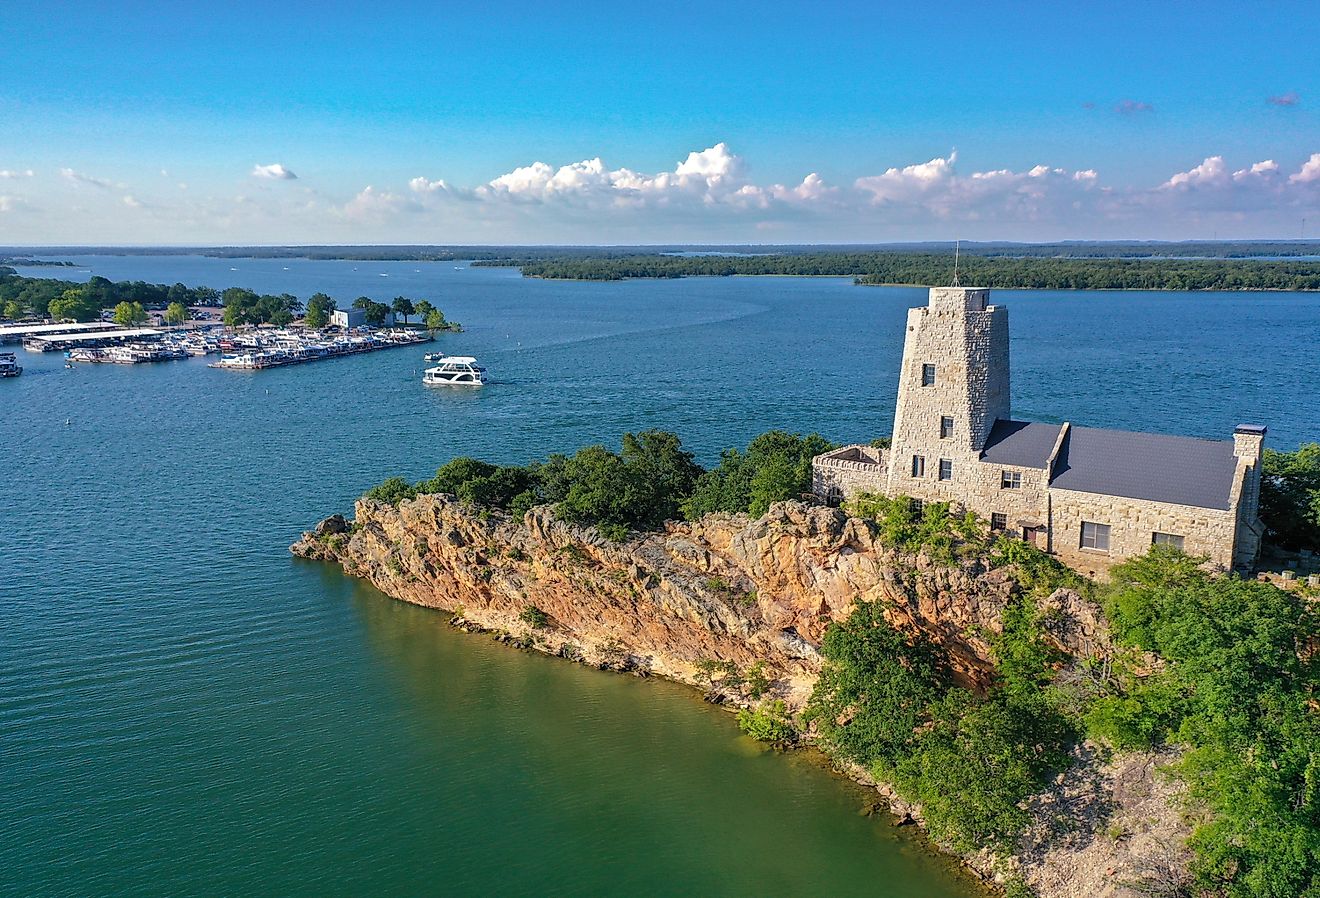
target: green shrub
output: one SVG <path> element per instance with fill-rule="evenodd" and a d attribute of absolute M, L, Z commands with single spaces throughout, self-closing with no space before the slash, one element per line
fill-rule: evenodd
<path fill-rule="evenodd" d="M 1298 596 L 1267 583 L 1207 575 L 1199 559 L 1165 547 L 1155 547 L 1149 554 L 1116 567 L 1102 598 L 1118 641 L 1161 656 L 1164 669 L 1143 678 L 1121 673 L 1112 685 L 1113 694 L 1096 702 L 1087 717 L 1087 725 L 1119 746 L 1177 742 L 1188 748 L 1178 768 L 1194 806 L 1208 812 L 1191 837 L 1197 891 L 1236 898 L 1273 898 L 1320 895 L 1320 714 L 1315 707 L 1320 685 L 1316 657 L 1309 648 L 1319 631 L 1315 608 Z"/>
<path fill-rule="evenodd" d="M 495 465 L 469 457 L 461 456 L 451 460 L 439 468 L 433 478 L 418 484 L 418 489 L 425 493 L 441 493 L 457 495 L 460 487 L 468 481 L 490 476 L 497 470 Z"/>
<path fill-rule="evenodd" d="M 881 606 L 860 601 L 846 621 L 830 625 L 822 644 L 823 668 L 803 718 L 816 724 L 822 747 L 834 757 L 868 767 L 880 779 L 892 782 L 905 799 L 922 804 L 929 827 L 937 837 L 962 849 L 991 845 L 1005 848 L 1027 818 L 1018 806 L 1064 764 L 1073 732 L 1066 719 L 1048 703 L 1040 685 L 1048 681 L 1049 655 L 1043 650 L 1032 606 L 1024 604 L 1007 622 L 1005 635 L 996 642 L 1001 655 L 1000 682 L 985 698 L 954 687 L 943 654 L 922 637 L 902 634 L 885 620 Z"/>
<path fill-rule="evenodd" d="M 1304 549 L 1320 550 L 1320 444 L 1308 442 L 1293 452 L 1281 452 L 1269 449 L 1264 450 L 1260 499 L 1260 516 L 1266 527 L 1268 538 L 1278 545 L 1291 550 Z"/>
<path fill-rule="evenodd" d="M 948 503 L 925 503 L 918 512 L 915 503 L 908 497 L 888 497 L 873 493 L 860 493 L 843 506 L 846 512 L 854 516 L 872 520 L 876 523 L 882 543 L 892 549 L 913 554 L 921 552 L 941 563 L 952 564 L 961 555 L 972 555 L 986 550 L 985 525 L 971 512 L 960 515 L 953 514 Z"/>
<path fill-rule="evenodd" d="M 755 699 L 760 699 L 768 690 L 771 682 L 765 673 L 763 662 L 757 661 L 748 668 L 745 677 L 745 684 L 749 695 Z"/>
<path fill-rule="evenodd" d="M 787 714 L 785 701 L 775 700 L 762 704 L 754 709 L 741 709 L 737 716 L 738 725 L 743 732 L 759 741 L 780 745 L 787 745 L 796 739 L 796 733 Z"/>
<path fill-rule="evenodd" d="M 401 477 L 395 476 L 370 489 L 364 494 L 364 498 L 383 502 L 397 506 L 403 501 L 415 498 L 417 494 L 417 490 Z"/>
<path fill-rule="evenodd" d="M 691 521 L 713 512 L 745 513 L 760 517 L 774 502 L 798 498 L 811 490 L 811 458 L 836 447 L 817 434 L 806 436 L 771 430 L 753 439 L 744 452 L 734 449 L 725 450 L 718 467 L 702 474 L 697 480 L 691 494 L 682 504 L 683 514 Z"/>
<path fill-rule="evenodd" d="M 528 605 L 523 609 L 519 615 L 520 620 L 532 628 L 537 629 L 545 627 L 549 621 L 549 617 L 546 612 L 533 605 Z"/>

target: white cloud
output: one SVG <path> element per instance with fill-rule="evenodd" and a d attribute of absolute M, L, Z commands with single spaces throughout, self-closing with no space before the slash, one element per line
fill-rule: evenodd
<path fill-rule="evenodd" d="M 7 213 L 15 210 L 24 204 L 20 198 L 9 195 L 0 195 L 0 213 Z"/>
<path fill-rule="evenodd" d="M 264 179 L 281 180 L 292 180 L 298 177 L 293 171 L 278 163 L 265 164 L 256 164 L 250 172 L 250 176 Z"/>
<path fill-rule="evenodd" d="M 67 181 L 116 190 L 65 191 L 49 215 L 35 216 L 39 228 L 22 235 L 33 242 L 139 241 L 252 242 L 442 242 L 469 243 L 732 242 L 771 239 L 787 242 L 856 242 L 939 239 L 955 234 L 970 239 L 1175 238 L 1283 234 L 1320 202 L 1320 152 L 1301 165 L 1208 155 L 1199 164 L 1143 186 L 1108 185 L 1094 168 L 1073 169 L 1038 160 L 1016 167 L 971 167 L 955 153 L 872 170 L 878 172 L 833 183 L 817 171 L 779 181 L 755 178 L 750 164 L 723 142 L 675 155 L 673 164 L 660 171 L 641 171 L 609 163 L 599 155 L 564 164 L 535 160 L 468 187 L 438 177 L 418 176 L 401 184 L 373 184 L 356 193 L 332 194 L 295 185 L 279 190 L 252 190 L 242 197 L 183 187 L 143 199 L 125 186 L 67 169 L 60 172 Z M 19 208 L 20 197 L 5 196 L 4 212 Z M 145 209 L 149 214 L 126 215 L 126 209 Z"/>
<path fill-rule="evenodd" d="M 1208 157 L 1199 165 L 1187 171 L 1172 175 L 1161 187 L 1165 189 L 1188 188 L 1204 185 L 1217 185 L 1228 183 L 1228 170 L 1222 156 Z"/>
<path fill-rule="evenodd" d="M 1308 160 L 1302 166 L 1298 172 L 1289 177 L 1289 183 L 1311 183 L 1320 181 L 1320 153 L 1313 153 Z"/>
<path fill-rule="evenodd" d="M 114 185 L 110 181 L 92 176 L 87 174 L 78 172 L 70 168 L 61 168 L 60 173 L 64 179 L 76 184 L 84 184 L 104 189 L 108 189 Z"/>
<path fill-rule="evenodd" d="M 0 179 L 9 179 L 30 178 L 34 177 L 35 173 L 33 169 L 19 170 L 0 169 Z"/>
<path fill-rule="evenodd" d="M 1232 176 L 1235 181 L 1241 181 L 1255 177 L 1260 178 L 1271 177 L 1277 174 L 1279 170 L 1279 164 L 1273 160 L 1264 160 L 1253 164 L 1248 168 L 1235 171 Z"/>

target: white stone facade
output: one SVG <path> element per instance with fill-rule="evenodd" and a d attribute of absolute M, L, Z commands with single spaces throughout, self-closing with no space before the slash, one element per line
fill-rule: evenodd
<path fill-rule="evenodd" d="M 1191 504 L 1132 496 L 1136 490 L 1120 476 L 1113 489 L 1069 490 L 1053 484 L 1062 472 L 1081 463 L 1068 444 L 1086 434 L 1123 438 L 1124 434 L 1060 425 L 1033 425 L 1011 421 L 1008 309 L 990 305 L 988 289 L 931 288 L 929 306 L 909 310 L 891 447 L 849 446 L 818 457 L 813 462 L 813 492 L 832 503 L 866 492 L 944 502 L 972 511 L 1006 532 L 1017 534 L 1083 572 L 1100 576 L 1116 562 L 1145 553 L 1156 540 L 1180 544 L 1190 554 L 1205 555 L 1222 568 L 1248 569 L 1257 557 L 1262 529 L 1257 516 L 1263 428 L 1244 425 L 1234 434 L 1234 443 L 1165 438 L 1175 455 L 1181 442 L 1195 445 L 1195 457 L 1211 459 L 1203 472 L 1192 472 Z M 1004 451 L 986 451 L 997 422 L 1031 430 L 1030 444 L 1016 443 L 1017 463 L 1003 461 Z M 1133 456 L 1132 466 L 1149 465 L 1150 459 Z M 1142 446 L 1143 435 L 1131 434 L 1133 446 Z M 1155 460 L 1177 466 L 1177 458 Z"/>

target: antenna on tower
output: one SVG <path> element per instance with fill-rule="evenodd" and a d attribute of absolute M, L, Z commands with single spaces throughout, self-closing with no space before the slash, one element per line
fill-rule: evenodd
<path fill-rule="evenodd" d="M 951 286 L 952 287 L 960 287 L 959 276 L 960 239 L 955 242 L 955 264 Z"/>

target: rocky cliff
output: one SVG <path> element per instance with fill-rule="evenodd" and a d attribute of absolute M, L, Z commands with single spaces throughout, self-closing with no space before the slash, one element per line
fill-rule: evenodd
<path fill-rule="evenodd" d="M 762 518 L 714 515 L 695 523 L 678 523 L 620 544 L 555 519 L 549 509 L 533 509 L 521 521 L 495 511 L 473 512 L 446 495 L 424 495 L 396 506 L 359 499 L 352 523 L 339 516 L 328 517 L 291 548 L 295 555 L 338 563 L 397 599 L 454 612 L 458 625 L 499 632 L 517 644 L 606 668 L 652 673 L 701 687 L 714 700 L 739 705 L 752 704 L 762 675 L 770 694 L 800 708 L 821 669 L 818 647 L 829 622 L 846 618 L 857 600 L 880 600 L 896 626 L 919 629 L 946 648 L 958 675 L 973 688 L 986 682 L 992 671 L 989 639 L 1001 629 L 1004 611 L 1020 587 L 1011 575 L 974 558 L 952 568 L 886 548 L 867 523 L 834 509 L 779 502 Z M 1119 877 L 1137 870 L 1143 858 L 1130 847 L 1148 830 L 1177 844 L 1180 825 L 1162 793 L 1153 803 L 1163 815 L 1144 805 L 1126 846 L 1103 836 L 1107 822 L 1124 809 L 1113 784 L 1122 777 L 1091 752 L 1079 747 L 1077 766 L 1034 802 L 1035 825 L 1024 837 L 1018 868 L 1041 895 L 1126 894 Z M 1107 632 L 1098 610 L 1074 593 L 1060 589 L 1043 603 L 1049 634 L 1069 654 L 1090 655 L 1107 646 Z M 1061 808 L 1074 823 L 1065 839 L 1057 834 Z M 1132 758 L 1124 765 L 1152 773 L 1151 759 Z M 913 812 L 880 786 L 898 813 Z M 968 860 L 985 873 L 991 867 L 987 856 Z M 1107 882 L 1105 892 L 1078 890 Z"/>
<path fill-rule="evenodd" d="M 820 667 L 817 647 L 829 622 L 847 617 L 857 599 L 882 600 L 897 625 L 920 628 L 948 649 L 959 674 L 972 685 L 982 682 L 991 670 L 987 637 L 1000 630 L 1002 613 L 1018 586 L 1010 576 L 974 561 L 953 569 L 886 549 L 864 522 L 833 509 L 780 502 L 761 519 L 716 515 L 616 545 L 589 530 L 557 521 L 547 509 L 534 509 L 519 521 L 495 511 L 474 514 L 447 496 L 424 495 L 396 506 L 360 499 L 352 526 L 341 517 L 329 518 L 291 548 L 296 555 L 334 561 L 397 599 L 452 611 L 479 628 L 508 631 L 539 648 L 601 664 L 647 670 L 679 681 L 708 685 L 711 660 L 745 668 L 759 662 L 791 705 L 801 704 Z M 1052 624 L 1063 648 L 1076 652 L 1105 637 L 1097 614 L 1074 594 L 1062 591 L 1050 598 Z"/>

